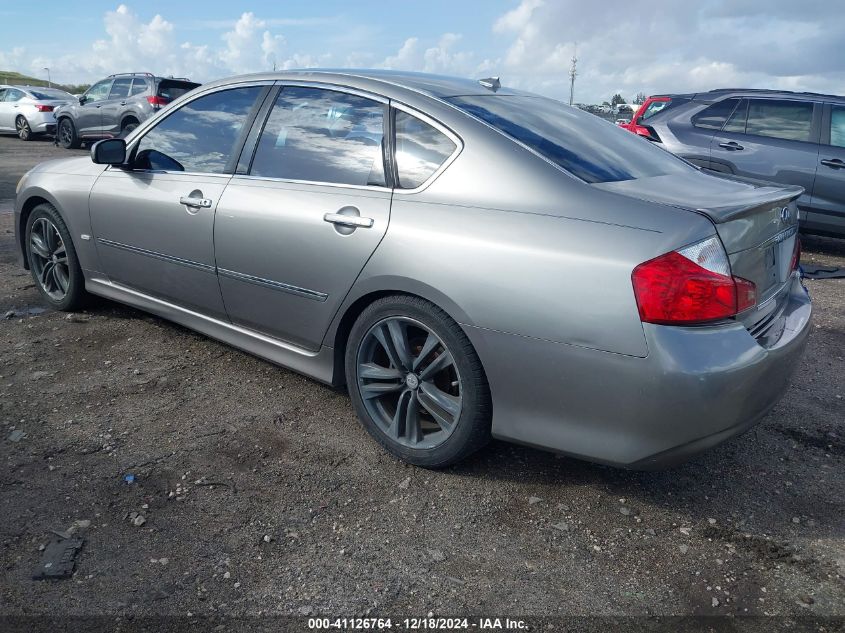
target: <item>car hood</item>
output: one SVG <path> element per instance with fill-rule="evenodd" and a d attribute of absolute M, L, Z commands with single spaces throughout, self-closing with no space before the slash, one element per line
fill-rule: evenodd
<path fill-rule="evenodd" d="M 105 166 L 93 163 L 90 157 L 86 156 L 76 156 L 76 157 L 56 159 L 43 162 L 35 166 L 29 173 L 49 173 L 79 175 L 96 175 L 104 170 Z"/>

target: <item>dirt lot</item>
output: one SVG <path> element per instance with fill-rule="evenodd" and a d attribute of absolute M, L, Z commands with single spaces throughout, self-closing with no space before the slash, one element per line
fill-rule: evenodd
<path fill-rule="evenodd" d="M 39 296 L 28 274 L 14 264 L 10 216 L 0 214 L 0 314 L 15 312 L 0 324 L 0 514 L 0 612 L 7 614 L 319 614 L 342 616 L 369 614 L 628 615 L 713 614 L 800 616 L 845 616 L 845 280 L 808 281 L 817 311 L 808 350 L 786 397 L 756 429 L 675 470 L 655 473 L 625 472 L 498 442 L 458 467 L 437 473 L 406 466 L 385 455 L 358 424 L 346 395 L 139 311 L 102 301 L 72 321 L 63 313 L 38 312 Z M 45 583 L 30 579 L 52 530 L 66 530 L 76 521 L 90 521 L 73 579 Z M 0 137 L 0 210 L 7 210 L 19 175 L 39 160 L 71 154 L 46 142 L 25 143 Z M 845 265 L 845 241 L 807 238 L 804 261 Z"/>

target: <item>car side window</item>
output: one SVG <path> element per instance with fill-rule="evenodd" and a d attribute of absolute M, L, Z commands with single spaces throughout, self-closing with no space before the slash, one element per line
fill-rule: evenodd
<path fill-rule="evenodd" d="M 396 163 L 400 188 L 413 189 L 423 184 L 454 152 L 457 146 L 450 138 L 436 128 L 405 112 L 396 110 L 395 119 Z"/>
<path fill-rule="evenodd" d="M 233 155 L 245 124 L 258 96 L 263 90 L 263 86 L 252 86 L 219 91 L 194 99 L 163 119 L 142 138 L 136 147 L 132 164 L 133 169 L 164 171 L 181 171 L 203 173 L 225 173 L 230 162 L 237 158 Z"/>
<path fill-rule="evenodd" d="M 813 113 L 813 104 L 808 102 L 785 101 L 766 99 L 750 99 L 746 129 L 746 134 L 762 136 L 787 140 L 804 141 L 810 141 Z"/>
<path fill-rule="evenodd" d="M 743 99 L 738 107 L 734 111 L 730 118 L 725 125 L 723 130 L 724 132 L 741 133 L 745 133 L 746 129 L 748 106 L 748 99 Z"/>
<path fill-rule="evenodd" d="M 717 130 L 721 130 L 726 121 L 731 115 L 739 101 L 737 98 L 730 98 L 710 105 L 692 118 L 692 122 L 695 127 Z"/>
<path fill-rule="evenodd" d="M 383 147 L 385 106 L 379 102 L 359 96 L 332 90 L 291 86 L 283 88 L 279 94 L 260 137 L 250 173 L 255 176 L 361 186 L 386 186 Z"/>
<path fill-rule="evenodd" d="M 146 79 L 136 77 L 133 80 L 130 92 L 130 96 L 134 96 L 143 93 L 147 90 L 148 86 Z"/>
<path fill-rule="evenodd" d="M 118 78 L 114 80 L 109 95 L 108 99 L 116 99 L 125 98 L 129 96 L 130 87 L 132 83 L 132 78 Z"/>
<path fill-rule="evenodd" d="M 112 82 L 111 78 L 94 84 L 85 94 L 85 99 L 86 103 L 91 103 L 103 100 L 107 98 L 111 87 Z"/>
<path fill-rule="evenodd" d="M 13 88 L 7 89 L 4 101 L 7 102 L 17 102 L 25 96 L 24 92 Z"/>
<path fill-rule="evenodd" d="M 831 105 L 831 112 L 830 145 L 845 148 L 845 106 Z"/>

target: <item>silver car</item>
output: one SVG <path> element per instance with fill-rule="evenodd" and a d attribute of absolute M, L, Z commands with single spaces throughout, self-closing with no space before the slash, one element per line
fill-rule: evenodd
<path fill-rule="evenodd" d="M 14 133 L 22 140 L 28 141 L 33 139 L 35 135 L 55 132 L 56 122 L 54 111 L 59 107 L 76 100 L 73 95 L 58 89 L 27 86 L 0 85 L 0 134 Z"/>
<path fill-rule="evenodd" d="M 610 464 L 643 469 L 670 465 L 751 427 L 781 398 L 810 332 L 811 303 L 799 277 L 796 203 L 800 187 L 752 184 L 704 172 L 609 122 L 549 99 L 501 87 L 496 79 L 475 81 L 401 72 L 312 70 L 240 77 L 203 85 L 123 139 L 102 140 L 92 148 L 92 157 L 47 161 L 25 175 L 19 185 L 14 217 L 21 256 L 48 304 L 62 310 L 78 309 L 88 292 L 141 308 L 331 385 L 346 386 L 363 425 L 389 452 L 419 466 L 441 467 L 464 458 L 494 437 Z"/>

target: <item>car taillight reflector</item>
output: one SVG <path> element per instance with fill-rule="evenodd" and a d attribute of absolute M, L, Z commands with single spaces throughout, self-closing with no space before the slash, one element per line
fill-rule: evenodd
<path fill-rule="evenodd" d="M 38 112 L 51 112 L 54 110 L 54 106 L 50 105 L 46 105 L 36 104 L 35 106 Z"/>
<path fill-rule="evenodd" d="M 648 323 L 677 325 L 702 323 L 730 318 L 756 304 L 756 287 L 754 283 L 731 275 L 728 259 L 718 239 L 714 237 L 681 249 L 668 253 L 637 266 L 632 273 L 632 282 L 641 320 Z"/>
<path fill-rule="evenodd" d="M 790 270 L 793 271 L 797 269 L 800 264 L 800 260 L 802 249 L 800 238 L 796 235 L 792 258 Z"/>
<path fill-rule="evenodd" d="M 146 99 L 152 106 L 157 107 L 161 107 L 167 105 L 170 101 L 169 99 L 159 96 L 147 96 Z"/>

